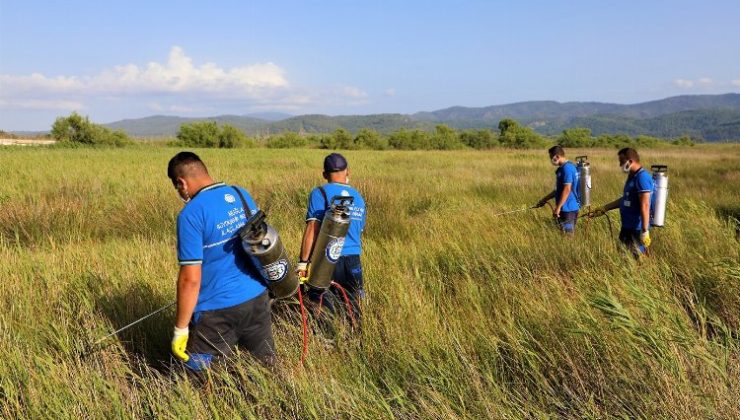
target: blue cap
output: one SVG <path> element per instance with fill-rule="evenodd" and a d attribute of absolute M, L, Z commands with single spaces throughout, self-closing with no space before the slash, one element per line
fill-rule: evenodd
<path fill-rule="evenodd" d="M 346 159 L 340 154 L 336 153 L 332 153 L 325 157 L 324 162 L 324 172 L 334 172 L 341 171 L 346 169 L 348 165 Z"/>

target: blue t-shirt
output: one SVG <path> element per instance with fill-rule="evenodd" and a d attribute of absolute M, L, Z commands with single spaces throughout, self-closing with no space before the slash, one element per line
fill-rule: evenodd
<path fill-rule="evenodd" d="M 623 228 L 631 230 L 642 230 L 641 209 L 639 195 L 646 192 L 651 193 L 650 202 L 652 206 L 652 195 L 654 187 L 652 177 L 643 167 L 634 174 L 629 175 L 625 184 L 623 196 L 620 203 L 620 214 Z"/>
<path fill-rule="evenodd" d="M 261 295 L 265 290 L 259 273 L 248 260 L 242 249 L 237 231 L 246 224 L 246 218 L 240 198 L 234 189 L 222 183 L 216 183 L 202 189 L 187 203 L 177 217 L 178 259 L 180 265 L 202 265 L 202 279 L 195 312 L 220 309 L 234 306 Z M 252 214 L 256 213 L 258 209 L 252 198 L 246 190 L 240 188 Z"/>
<path fill-rule="evenodd" d="M 313 189 L 309 196 L 308 208 L 306 217 L 306 221 L 315 220 L 322 222 L 326 211 L 328 210 L 332 197 L 337 196 L 351 196 L 354 198 L 353 205 L 350 209 L 350 225 L 342 250 L 341 256 L 354 255 L 359 255 L 361 252 L 361 235 L 364 229 L 366 218 L 366 212 L 365 201 L 361 195 L 357 190 L 346 184 L 336 183 L 328 183 L 323 186 L 326 196 L 326 200 L 320 190 L 321 186 Z"/>
<path fill-rule="evenodd" d="M 556 169 L 556 193 L 555 197 L 556 203 L 559 201 L 566 184 L 571 184 L 571 190 L 561 210 L 564 212 L 571 212 L 578 211 L 580 208 L 579 200 L 577 195 L 580 181 L 578 171 L 575 165 L 572 162 L 568 161 Z"/>

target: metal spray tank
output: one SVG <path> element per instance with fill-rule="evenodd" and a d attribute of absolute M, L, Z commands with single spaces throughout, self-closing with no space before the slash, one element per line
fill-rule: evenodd
<path fill-rule="evenodd" d="M 668 193 L 668 165 L 653 165 L 651 167 L 654 185 L 653 198 L 651 209 L 651 226 L 663 227 L 665 222 L 665 217 Z"/>
<path fill-rule="evenodd" d="M 577 167 L 579 178 L 578 196 L 581 207 L 590 207 L 591 203 L 591 190 L 592 186 L 591 179 L 590 164 L 588 161 L 588 156 L 576 156 Z"/>
<path fill-rule="evenodd" d="M 298 289 L 299 281 L 286 250 L 276 230 L 266 222 L 266 214 L 260 210 L 246 222 L 245 226 L 240 229 L 239 233 L 242 243 L 242 247 L 261 273 L 273 298 L 282 299 L 293 296 Z"/>
<path fill-rule="evenodd" d="M 348 196 L 334 196 L 330 202 L 330 207 L 326 212 L 318 235 L 315 242 L 311 256 L 311 266 L 307 283 L 311 287 L 322 290 L 328 289 L 331 284 L 334 268 L 341 254 L 344 243 L 350 224 L 350 212 L 355 198 Z"/>

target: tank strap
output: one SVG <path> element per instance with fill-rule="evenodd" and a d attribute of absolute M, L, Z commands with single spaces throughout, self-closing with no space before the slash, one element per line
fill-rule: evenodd
<path fill-rule="evenodd" d="M 325 209 L 328 209 L 330 205 L 327 194 L 323 186 L 319 186 L 319 189 L 324 199 L 325 203 Z"/>
<path fill-rule="evenodd" d="M 248 219 L 251 214 L 251 211 L 241 191 L 238 187 L 234 186 L 231 187 L 237 192 L 237 193 L 241 201 L 245 215 Z"/>

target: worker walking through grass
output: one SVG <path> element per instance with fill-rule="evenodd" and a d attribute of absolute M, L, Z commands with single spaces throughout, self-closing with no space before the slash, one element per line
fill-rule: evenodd
<path fill-rule="evenodd" d="M 244 188 L 228 186 L 220 182 L 214 182 L 200 158 L 192 152 L 180 152 L 168 162 L 168 176 L 185 205 L 177 217 L 177 251 L 180 268 L 177 284 L 176 318 L 171 352 L 191 370 L 200 371 L 207 368 L 215 361 L 222 361 L 232 355 L 237 346 L 244 348 L 263 363 L 272 364 L 274 360 L 274 349 L 268 293 L 260 280 L 260 275 L 248 260 L 241 246 L 237 232 L 251 215 L 246 215 L 239 194 L 243 196 L 252 212 L 256 212 L 258 208 L 249 193 Z"/>
<path fill-rule="evenodd" d="M 327 183 L 312 190 L 309 196 L 305 227 L 297 270 L 300 277 L 307 277 L 310 269 L 310 258 L 326 212 L 330 209 L 332 197 L 353 197 L 353 203 L 349 209 L 350 223 L 347 234 L 342 243 L 326 249 L 326 257 L 336 264 L 331 278 L 348 293 L 355 319 L 359 323 L 361 314 L 360 303 L 364 297 L 363 271 L 360 256 L 362 249 L 361 237 L 366 222 L 366 209 L 365 202 L 359 191 L 349 185 L 349 172 L 347 160 L 340 154 L 333 153 L 325 157 L 323 167 L 323 176 Z M 308 295 L 309 299 L 331 313 L 335 313 L 339 297 L 337 290 L 330 292 L 309 287 Z M 335 252 L 341 248 L 341 253 Z"/>
<path fill-rule="evenodd" d="M 574 233 L 580 207 L 580 203 L 578 195 L 580 178 L 578 171 L 575 165 L 566 158 L 564 149 L 561 146 L 557 145 L 550 148 L 548 152 L 550 159 L 552 165 L 557 166 L 555 173 L 556 177 L 555 189 L 538 201 L 535 207 L 542 207 L 551 199 L 555 198 L 555 205 L 553 208 L 553 215 L 562 231 L 568 234 Z"/>
<path fill-rule="evenodd" d="M 637 257 L 647 253 L 651 245 L 650 228 L 650 217 L 654 184 L 652 176 L 641 164 L 638 152 L 632 148 L 623 148 L 618 153 L 618 159 L 621 170 L 628 174 L 625 184 L 622 197 L 595 209 L 589 216 L 598 217 L 613 209 L 620 208 L 621 227 L 619 240 Z"/>

